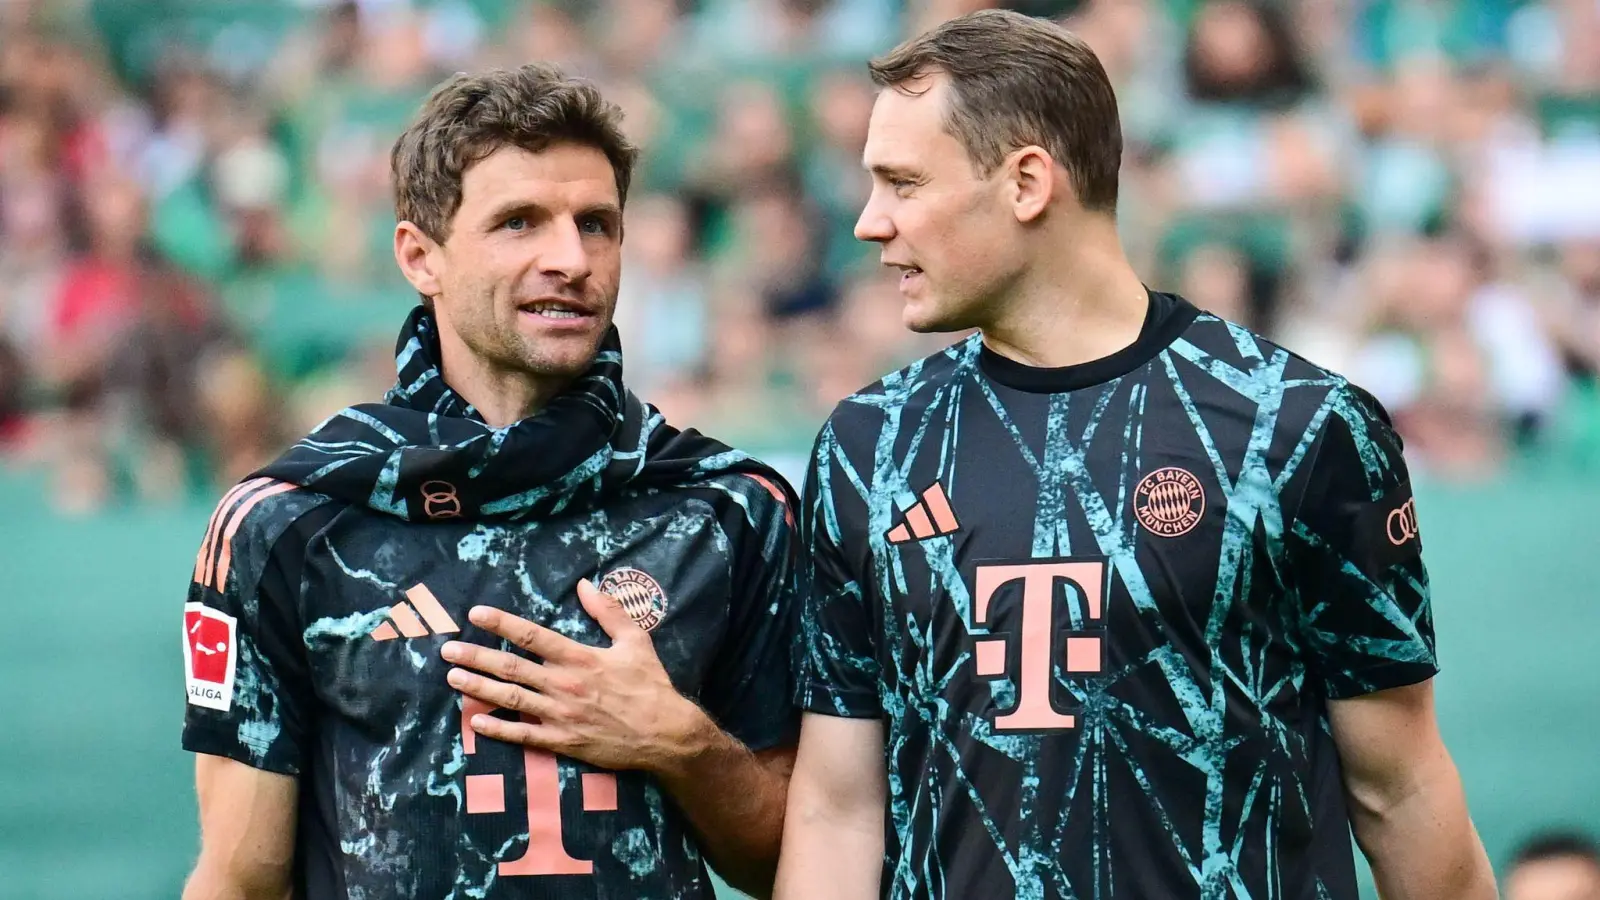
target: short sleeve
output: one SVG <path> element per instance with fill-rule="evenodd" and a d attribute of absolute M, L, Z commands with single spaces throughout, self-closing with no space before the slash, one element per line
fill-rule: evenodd
<path fill-rule="evenodd" d="M 805 711 L 844 717 L 876 717 L 882 714 L 879 690 L 880 670 L 874 633 L 876 620 L 868 608 L 863 588 L 864 577 L 850 561 L 851 555 L 846 549 L 847 519 L 854 510 L 847 500 L 854 496 L 855 505 L 862 504 L 852 484 L 841 474 L 837 454 L 842 453 L 832 422 L 819 434 L 807 472 L 802 503 L 801 534 L 804 549 L 801 578 L 801 613 L 795 651 L 797 701 Z"/>
<path fill-rule="evenodd" d="M 723 729 L 753 751 L 794 744 L 798 736 L 798 711 L 793 705 L 788 656 L 797 614 L 795 555 L 797 548 L 791 495 L 778 475 L 741 476 L 740 504 L 742 512 L 734 543 L 729 628 L 700 699 L 705 708 Z"/>
<path fill-rule="evenodd" d="M 181 744 L 189 751 L 230 758 L 258 769 L 292 775 L 302 773 L 311 714 L 312 694 L 299 621 L 299 590 L 307 540 L 304 531 L 327 514 L 302 516 L 308 510 L 304 497 L 292 497 L 290 485 L 260 479 L 242 483 L 224 497 L 211 518 L 197 558 L 182 617 L 186 704 Z"/>
<path fill-rule="evenodd" d="M 1311 447 L 1298 509 L 1285 536 L 1299 606 L 1296 614 L 1310 669 L 1320 678 L 1327 697 L 1341 699 L 1425 681 L 1438 672 L 1428 576 L 1423 561 L 1418 514 L 1401 442 L 1380 403 L 1364 392 L 1346 385 L 1335 392 L 1321 431 Z"/>

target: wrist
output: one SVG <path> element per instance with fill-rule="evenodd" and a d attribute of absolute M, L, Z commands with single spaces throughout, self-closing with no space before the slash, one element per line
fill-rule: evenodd
<path fill-rule="evenodd" d="M 668 781 L 694 778 L 696 771 L 715 755 L 726 739 L 721 730 L 705 711 L 692 701 L 680 697 L 669 714 L 660 752 L 652 768 L 655 775 Z"/>

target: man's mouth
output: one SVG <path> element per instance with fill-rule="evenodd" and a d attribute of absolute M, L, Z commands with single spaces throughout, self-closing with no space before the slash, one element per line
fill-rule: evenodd
<path fill-rule="evenodd" d="M 552 320 L 576 320 L 590 317 L 591 313 L 579 304 L 560 300 L 548 299 L 543 299 L 518 305 L 519 312 L 525 313 Z"/>
<path fill-rule="evenodd" d="M 923 274 L 922 269 L 914 265 L 897 263 L 884 263 L 887 265 L 900 271 L 900 283 L 903 288 L 917 277 Z"/>

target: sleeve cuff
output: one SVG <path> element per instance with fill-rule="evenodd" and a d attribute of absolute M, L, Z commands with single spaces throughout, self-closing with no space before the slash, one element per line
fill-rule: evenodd
<path fill-rule="evenodd" d="M 1377 667 L 1356 673 L 1328 678 L 1324 684 L 1325 695 L 1331 700 L 1352 699 L 1386 690 L 1419 684 L 1433 678 L 1441 669 L 1435 664 L 1397 663 L 1390 665 Z"/>
<path fill-rule="evenodd" d="M 758 717 L 749 717 L 737 722 L 725 722 L 712 715 L 713 720 L 731 736 L 753 752 L 791 745 L 798 741 L 799 725 L 799 710 L 787 703 L 777 703 L 768 707 L 765 715 Z"/>
<path fill-rule="evenodd" d="M 236 731 L 188 724 L 183 728 L 182 745 L 186 751 L 230 759 L 255 769 L 290 776 L 299 776 L 302 772 L 301 760 L 289 753 L 268 751 L 263 753 L 240 741 Z"/>
<path fill-rule="evenodd" d="M 806 712 L 849 718 L 877 718 L 882 716 L 882 710 L 877 692 L 844 689 L 815 682 L 801 683 L 797 696 L 798 705 Z"/>

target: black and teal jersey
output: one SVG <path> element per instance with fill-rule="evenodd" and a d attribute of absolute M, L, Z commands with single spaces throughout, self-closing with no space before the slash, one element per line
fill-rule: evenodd
<path fill-rule="evenodd" d="M 1429 679 L 1436 671 L 1428 585 L 1402 446 L 1379 404 L 1346 380 L 1172 295 L 1154 293 L 1138 341 L 1108 358 L 1064 369 L 1033 369 L 989 351 L 976 335 L 844 399 L 818 435 L 802 501 L 806 591 L 796 656 L 798 700 L 808 712 L 885 720 L 887 775 L 885 898 L 1356 898 L 1350 827 L 1326 703 Z"/>
<path fill-rule="evenodd" d="M 475 735 L 469 722 L 486 709 L 449 687 L 440 648 L 452 638 L 522 652 L 467 620 L 470 606 L 491 604 L 595 647 L 610 641 L 577 600 L 576 584 L 585 577 L 613 595 L 651 640 L 675 687 L 753 751 L 792 745 L 798 728 L 789 663 L 795 613 L 794 516 L 789 487 L 774 471 L 695 432 L 679 432 L 620 386 L 620 353 L 612 340 L 588 377 L 534 418 L 492 429 L 442 383 L 431 324 L 419 311 L 401 337 L 399 385 L 387 402 L 344 409 L 275 463 L 222 498 L 203 540 L 183 612 L 187 698 L 183 746 L 298 779 L 300 802 L 294 863 L 296 896 L 310 900 L 436 900 L 713 898 L 713 887 L 688 820 L 652 776 L 639 772 L 615 772 Z"/>

